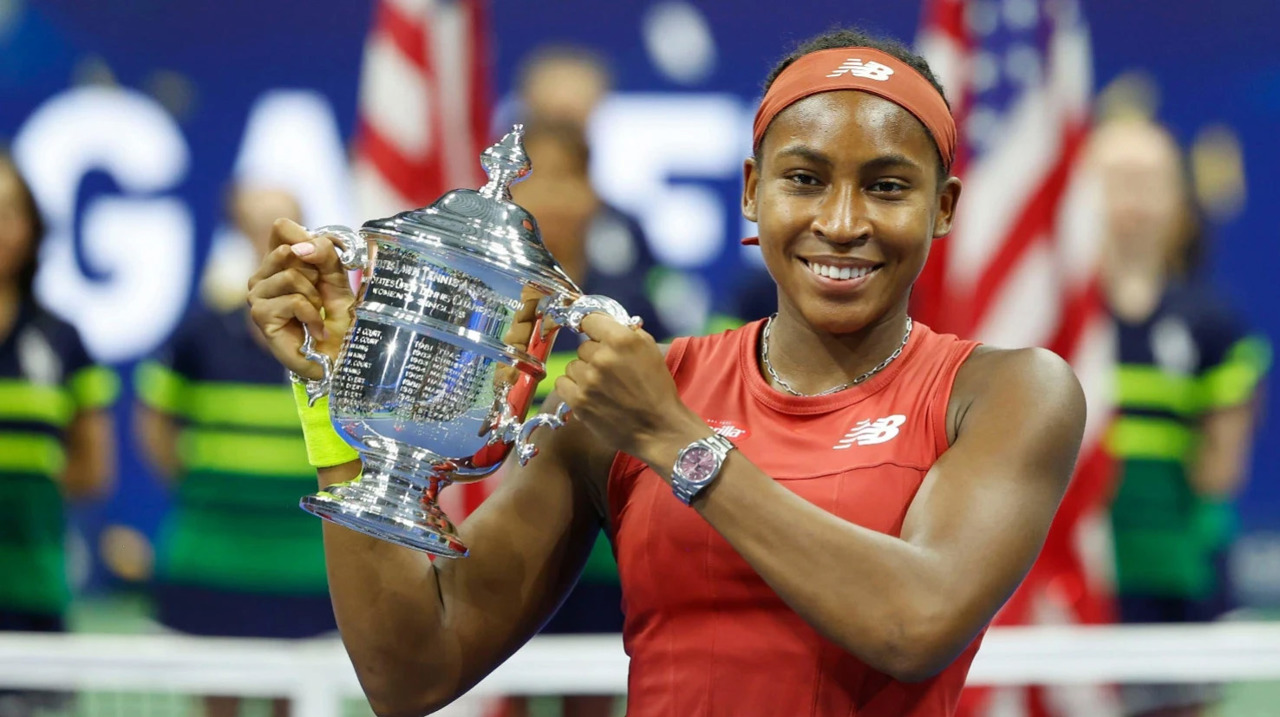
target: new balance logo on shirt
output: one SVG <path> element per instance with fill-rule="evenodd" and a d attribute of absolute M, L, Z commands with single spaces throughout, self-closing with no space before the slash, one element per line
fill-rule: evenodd
<path fill-rule="evenodd" d="M 864 64 L 862 60 L 851 57 L 826 77 L 833 78 L 838 77 L 844 74 L 849 74 L 853 76 L 880 81 L 887 81 L 894 72 L 892 68 L 877 62 L 873 61 Z"/>
<path fill-rule="evenodd" d="M 872 445 L 888 442 L 899 434 L 899 429 L 906 421 L 905 415 L 895 414 L 883 418 L 862 420 L 855 425 L 833 448 L 837 450 L 850 448 L 856 445 Z"/>

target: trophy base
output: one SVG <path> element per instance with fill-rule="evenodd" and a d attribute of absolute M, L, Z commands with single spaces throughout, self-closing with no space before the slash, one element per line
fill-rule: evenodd
<path fill-rule="evenodd" d="M 426 492 L 414 487 L 399 495 L 409 498 L 416 496 L 414 500 L 390 500 L 385 497 L 389 491 L 378 489 L 377 480 L 370 480 L 367 474 L 358 480 L 333 486 L 316 494 L 303 497 L 299 503 L 302 509 L 325 520 L 388 542 L 441 557 L 454 558 L 466 557 L 469 551 L 461 542 L 452 523 Z"/>

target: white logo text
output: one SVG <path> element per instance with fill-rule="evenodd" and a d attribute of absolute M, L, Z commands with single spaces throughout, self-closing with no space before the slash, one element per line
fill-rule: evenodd
<path fill-rule="evenodd" d="M 859 422 L 832 448 L 837 449 L 847 449 L 855 445 L 870 445 L 884 443 L 899 435 L 899 428 L 906 422 L 906 416 L 899 414 L 873 420 L 867 419 Z"/>
<path fill-rule="evenodd" d="M 886 81 L 895 72 L 892 68 L 877 62 L 873 61 L 864 64 L 859 58 L 850 58 L 827 76 L 831 78 L 838 77 L 845 73 L 858 77 L 880 81 Z"/>

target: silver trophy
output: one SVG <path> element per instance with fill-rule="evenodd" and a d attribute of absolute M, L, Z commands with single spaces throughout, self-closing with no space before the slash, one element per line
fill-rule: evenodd
<path fill-rule="evenodd" d="M 567 406 L 526 419 L 537 382 L 545 376 L 544 362 L 561 325 L 576 330 L 587 313 L 602 312 L 631 327 L 640 324 L 616 302 L 604 296 L 584 295 L 545 248 L 532 215 L 511 201 L 510 185 L 526 176 L 532 168 L 522 145 L 521 125 L 483 153 L 481 162 L 490 179 L 480 190 L 458 189 L 447 193 L 429 207 L 367 222 L 358 232 L 339 226 L 321 227 L 312 233 L 332 237 L 345 268 L 364 272 L 352 322 L 335 363 L 314 350 L 309 333 L 300 351 L 323 367 L 323 379 L 305 382 L 311 402 L 328 394 L 333 427 L 362 456 L 362 477 L 303 498 L 300 507 L 322 518 L 378 538 L 440 556 L 463 557 L 468 553 L 436 499 L 448 484 L 478 481 L 497 469 L 513 446 L 522 465 L 537 453 L 530 436 L 537 427 L 559 428 L 567 418 Z"/>

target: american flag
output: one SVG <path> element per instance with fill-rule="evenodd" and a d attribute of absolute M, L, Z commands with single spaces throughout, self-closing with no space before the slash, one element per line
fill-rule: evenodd
<path fill-rule="evenodd" d="M 483 0 L 379 0 L 364 52 L 355 143 L 355 183 L 360 210 L 366 218 L 383 217 L 429 204 L 444 192 L 459 187 L 480 187 L 484 179 L 478 156 L 487 145 L 491 106 L 490 87 L 491 64 L 487 9 Z"/>
<path fill-rule="evenodd" d="M 365 219 L 381 218 L 428 205 L 448 190 L 464 187 L 479 188 L 485 181 L 478 157 L 488 145 L 491 109 L 490 77 L 492 69 L 489 25 L 485 0 L 378 0 L 364 51 L 354 152 L 354 183 L 360 215 Z M 494 484 L 489 480 L 442 490 L 441 505 L 456 525 L 478 505 Z"/>
<path fill-rule="evenodd" d="M 1109 620 L 1112 562 L 1105 514 L 1111 471 L 1100 440 L 1109 419 L 1114 337 L 1100 297 L 1097 272 L 1101 239 L 1095 190 L 1080 159 L 1089 129 L 1092 70 L 1088 32 L 1077 0 L 926 0 L 919 46 L 946 89 L 956 118 L 960 143 L 955 171 L 965 185 L 952 234 L 940 242 L 917 288 L 915 316 L 936 328 L 1002 346 L 1045 346 L 1070 361 L 1086 390 L 1089 415 L 1080 461 L 1041 556 L 1021 588 L 996 618 L 996 624 L 1093 623 Z M 961 715 L 1107 715 L 1115 712 L 1112 696 L 1105 690 L 1031 688 L 1017 691 L 967 690 Z"/>

